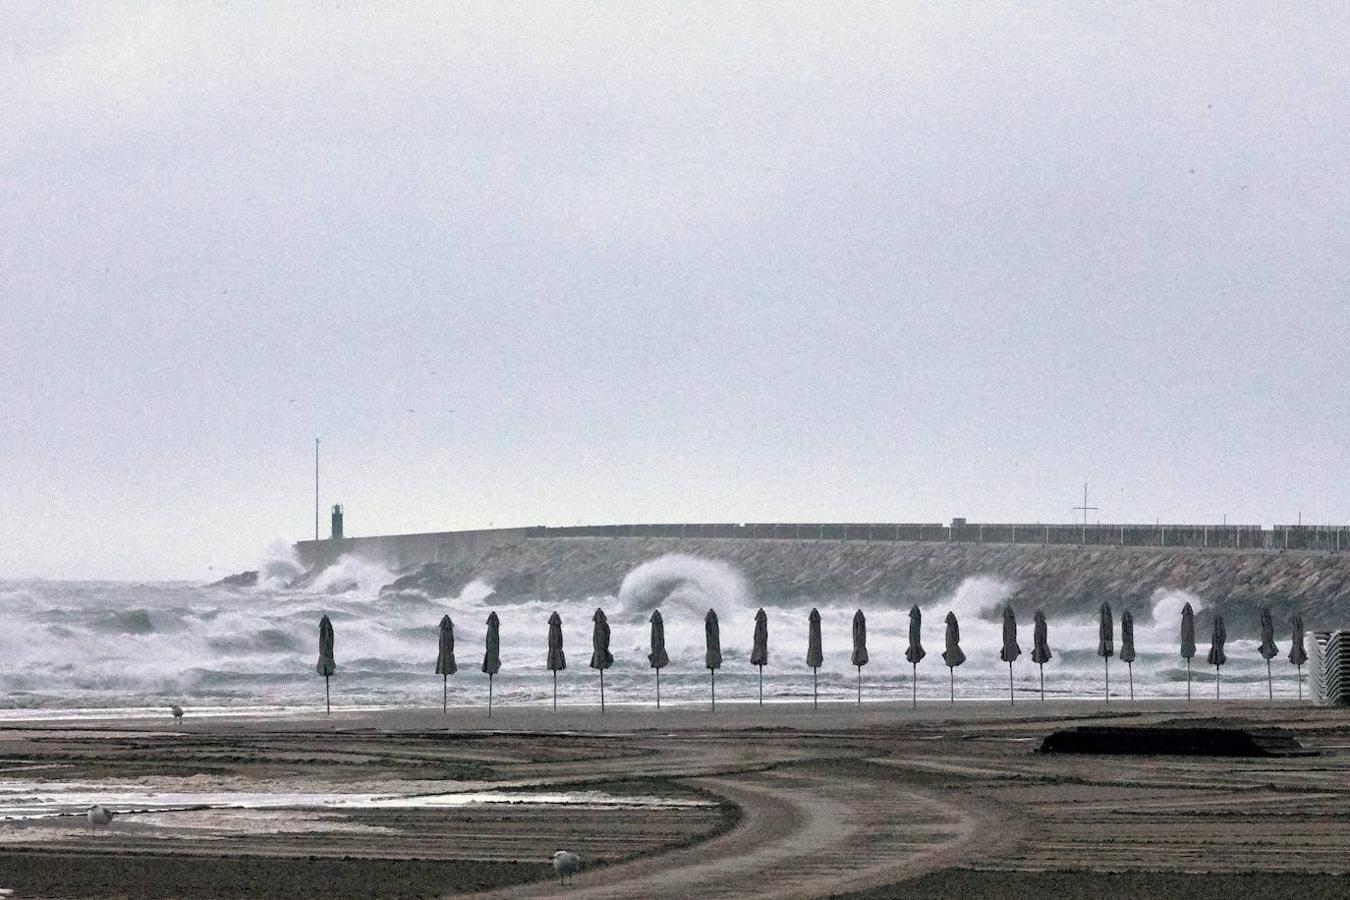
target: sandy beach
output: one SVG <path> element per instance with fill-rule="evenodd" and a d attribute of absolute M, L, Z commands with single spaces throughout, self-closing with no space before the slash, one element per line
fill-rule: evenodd
<path fill-rule="evenodd" d="M 480 892 L 492 897 L 859 896 L 982 896 L 1060 887 L 1068 896 L 1108 889 L 1122 895 L 1215 897 L 1292 890 L 1305 896 L 1344 896 L 1350 864 L 1350 713 L 1286 705 L 1029 702 L 1024 704 L 834 705 L 719 705 L 719 709 L 626 707 L 501 710 L 489 721 L 480 709 L 335 712 L 331 717 L 172 719 L 9 723 L 0 733 L 4 793 L 13 816 L 41 797 L 49 810 L 99 797 L 125 813 L 96 836 L 81 815 L 11 817 L 0 824 L 0 884 L 21 896 L 220 897 L 434 897 Z M 1084 724 L 1180 723 L 1282 727 L 1317 755 L 1274 758 L 1079 756 L 1035 753 L 1050 730 Z M 551 880 L 550 855 L 563 847 L 583 856 L 583 872 L 566 888 Z"/>

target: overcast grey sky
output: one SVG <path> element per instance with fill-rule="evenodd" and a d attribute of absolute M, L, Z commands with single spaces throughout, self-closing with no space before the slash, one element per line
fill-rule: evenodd
<path fill-rule="evenodd" d="M 1106 521 L 1350 521 L 1346 468 L 1350 261 L 1350 8 L 1343 4 L 1043 4 L 1038 6 L 701 4 L 77 5 L 0 4 L 0 576 L 209 578 L 254 565 L 269 542 L 312 535 L 312 438 L 325 440 L 325 503 L 346 502 L 349 534 L 544 523 L 716 520 L 1066 520 L 1086 479 Z"/>

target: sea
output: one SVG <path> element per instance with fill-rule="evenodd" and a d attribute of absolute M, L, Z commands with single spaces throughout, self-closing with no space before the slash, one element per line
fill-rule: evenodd
<path fill-rule="evenodd" d="M 555 678 L 558 705 L 598 704 L 600 674 L 590 667 L 593 612 L 603 608 L 609 621 L 614 664 L 604 675 L 606 703 L 655 705 L 656 677 L 648 662 L 651 609 L 661 608 L 670 663 L 659 677 L 662 705 L 707 705 L 715 688 L 718 703 L 758 701 L 762 671 L 748 663 L 758 602 L 750 585 L 734 568 L 720 561 L 674 556 L 643 563 L 611 595 L 501 601 L 489 580 L 473 581 L 454 598 L 432 598 L 416 591 L 382 592 L 398 575 L 366 561 L 346 557 L 296 588 L 300 566 L 279 547 L 265 561 L 256 587 L 235 587 L 187 582 L 0 580 L 0 719 L 142 715 L 178 702 L 198 714 L 286 715 L 323 709 L 325 680 L 316 674 L 318 621 L 326 613 L 334 623 L 337 672 L 330 684 L 334 709 L 373 709 L 440 706 L 444 686 L 451 706 L 484 706 L 490 681 L 482 672 L 486 618 L 494 610 L 500 618 L 501 667 L 492 684 L 495 705 L 545 707 L 554 703 L 555 679 L 547 667 L 547 621 L 554 610 L 562 617 L 567 668 Z M 921 605 L 925 658 L 915 667 L 905 660 L 909 607 L 865 606 L 869 662 L 860 670 L 850 664 L 855 604 L 828 598 L 768 606 L 770 662 L 762 669 L 763 702 L 849 703 L 902 700 L 970 702 L 1009 699 L 1009 665 L 1000 659 L 1002 608 L 1014 585 L 977 576 Z M 1010 667 L 1014 699 L 1023 703 L 1045 698 L 1103 698 L 1108 676 L 1111 700 L 1149 699 L 1186 697 L 1188 674 L 1177 648 L 1181 605 L 1203 608 L 1201 598 L 1179 591 L 1159 590 L 1148 608 L 1134 610 L 1137 659 L 1131 666 L 1097 656 L 1097 613 L 1049 621 L 1050 662 L 1040 668 L 1031 662 L 1033 610 L 1016 610 L 1022 656 Z M 1250 702 L 1267 698 L 1267 668 L 1253 640 L 1230 640 L 1219 686 L 1221 699 Z M 1296 669 L 1287 662 L 1288 634 L 1281 634 L 1270 685 L 1277 699 L 1297 696 Z M 446 614 L 453 620 L 458 672 L 445 680 L 435 674 L 440 620 Z M 1215 697 L 1215 669 L 1205 664 L 1208 636 L 1200 634 L 1189 683 L 1197 700 Z M 714 677 L 704 666 L 705 614 L 710 607 L 718 613 L 724 663 Z M 967 661 L 952 672 L 943 664 L 944 616 L 956 613 Z M 821 612 L 824 665 L 814 673 L 805 662 L 810 609 Z M 653 594 L 652 586 L 675 583 L 676 589 Z"/>

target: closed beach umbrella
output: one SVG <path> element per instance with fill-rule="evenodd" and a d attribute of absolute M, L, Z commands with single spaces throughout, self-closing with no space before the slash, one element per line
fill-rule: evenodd
<path fill-rule="evenodd" d="M 1187 672 L 1187 699 L 1191 700 L 1191 661 L 1196 652 L 1194 613 L 1191 605 L 1188 601 L 1182 608 L 1180 643 L 1180 652 L 1186 662 Z"/>
<path fill-rule="evenodd" d="M 1305 631 L 1302 615 L 1296 614 L 1291 618 L 1292 634 L 1292 642 L 1289 656 L 1290 662 L 1297 667 L 1298 695 L 1300 702 L 1302 698 L 1301 685 L 1301 667 L 1307 660 L 1307 654 L 1305 648 Z"/>
<path fill-rule="evenodd" d="M 610 639 L 610 629 L 605 615 L 602 610 L 597 608 L 593 616 L 593 652 L 590 663 L 591 668 L 598 670 L 600 675 L 600 690 L 601 710 L 603 715 L 605 710 L 604 689 L 604 683 L 603 678 L 605 669 L 613 665 L 614 659 L 609 649 Z"/>
<path fill-rule="evenodd" d="M 750 660 L 752 665 L 757 666 L 759 671 L 759 704 L 762 705 L 763 695 L 763 667 L 768 663 L 768 629 L 767 616 L 764 610 L 761 608 L 756 612 L 752 651 Z"/>
<path fill-rule="evenodd" d="M 454 655 L 454 638 L 453 623 L 449 616 L 445 615 L 439 623 L 439 647 L 435 673 L 443 675 L 443 714 L 447 709 L 448 675 L 457 673 L 457 667 Z"/>
<path fill-rule="evenodd" d="M 553 708 L 556 712 L 557 700 L 557 672 L 566 668 L 566 663 L 563 645 L 562 623 L 559 614 L 554 610 L 548 621 L 548 653 L 547 664 L 553 675 Z"/>
<path fill-rule="evenodd" d="M 1132 665 L 1136 658 L 1133 633 L 1133 619 L 1131 611 L 1124 611 L 1121 616 L 1120 626 L 1121 644 L 1119 655 L 1120 660 L 1127 663 L 1127 668 L 1129 672 L 1129 697 L 1133 702 Z"/>
<path fill-rule="evenodd" d="M 1224 648 L 1226 640 L 1226 630 L 1221 616 L 1216 614 L 1214 620 L 1211 645 L 1208 655 L 1208 662 L 1216 667 L 1216 700 L 1220 698 L 1220 690 L 1221 666 L 1227 663 Z"/>
<path fill-rule="evenodd" d="M 813 708 L 816 708 L 818 700 L 818 669 L 823 663 L 823 656 L 821 642 L 821 622 L 820 615 L 817 609 L 813 608 L 810 612 L 808 620 L 808 648 L 806 661 L 813 671 Z"/>
<path fill-rule="evenodd" d="M 909 613 L 908 646 L 906 652 L 906 659 L 912 664 L 912 707 L 917 709 L 917 663 L 923 659 L 926 654 L 921 642 L 921 629 L 922 615 L 918 605 L 913 605 Z"/>
<path fill-rule="evenodd" d="M 483 672 L 489 676 L 489 695 L 488 714 L 491 718 L 493 696 L 493 678 L 501 668 L 500 653 L 499 619 L 494 610 L 489 615 L 486 621 L 487 627 L 484 658 L 481 668 Z"/>
<path fill-rule="evenodd" d="M 1032 660 L 1038 665 L 1040 672 L 1040 693 L 1041 701 L 1044 702 L 1044 680 L 1043 667 L 1052 657 L 1052 652 L 1048 645 L 1048 628 L 1046 618 L 1041 610 L 1037 610 L 1034 616 L 1033 641 L 1033 649 Z"/>
<path fill-rule="evenodd" d="M 715 712 L 715 671 L 722 666 L 722 655 L 720 645 L 720 633 L 717 613 L 710 608 L 705 617 L 705 666 L 710 672 L 710 687 L 712 708 Z"/>
<path fill-rule="evenodd" d="M 1272 616 L 1268 607 L 1263 606 L 1260 611 L 1261 643 L 1259 649 L 1260 655 L 1266 660 L 1268 673 L 1268 701 L 1273 703 L 1273 687 L 1271 671 L 1271 661 L 1279 652 L 1274 639 L 1274 626 Z"/>
<path fill-rule="evenodd" d="M 866 645 L 866 623 L 863 611 L 859 609 L 855 613 L 852 624 L 852 646 L 851 663 L 857 668 L 858 678 L 857 698 L 860 705 L 861 699 L 861 666 L 868 664 L 868 653 Z"/>
<path fill-rule="evenodd" d="M 329 678 L 335 674 L 336 668 L 334 652 L 334 631 L 328 615 L 324 614 L 321 619 L 319 627 L 319 654 L 316 667 L 316 671 L 325 678 L 325 695 L 326 713 L 331 713 L 331 708 L 329 697 Z"/>
<path fill-rule="evenodd" d="M 1017 640 L 1017 630 L 1015 616 L 1009 603 L 1005 608 L 1002 619 L 1002 646 L 1000 652 L 1000 658 L 1009 664 L 1009 681 L 1010 705 L 1014 704 L 1014 689 L 1012 664 L 1021 655 L 1021 650 Z"/>
<path fill-rule="evenodd" d="M 945 649 L 942 655 L 944 662 L 949 668 L 950 694 L 950 702 L 954 702 L 954 668 L 962 664 L 966 659 L 965 655 L 959 646 L 960 636 L 958 620 L 954 613 L 949 611 L 945 619 Z"/>
<path fill-rule="evenodd" d="M 649 664 L 656 672 L 656 699 L 657 707 L 660 708 L 660 670 L 670 663 L 665 646 L 663 619 L 659 610 L 654 610 L 650 618 L 650 641 Z"/>
<path fill-rule="evenodd" d="M 1113 616 L 1109 603 L 1103 602 L 1100 608 L 1099 633 L 1099 643 L 1098 654 L 1104 658 L 1106 703 L 1109 702 L 1109 658 L 1114 655 Z"/>

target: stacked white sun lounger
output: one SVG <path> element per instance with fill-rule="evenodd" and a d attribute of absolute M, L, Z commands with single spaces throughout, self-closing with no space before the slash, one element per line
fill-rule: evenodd
<path fill-rule="evenodd" d="M 1310 649 L 1310 679 L 1313 700 L 1316 705 L 1350 706 L 1350 630 L 1313 632 Z"/>

